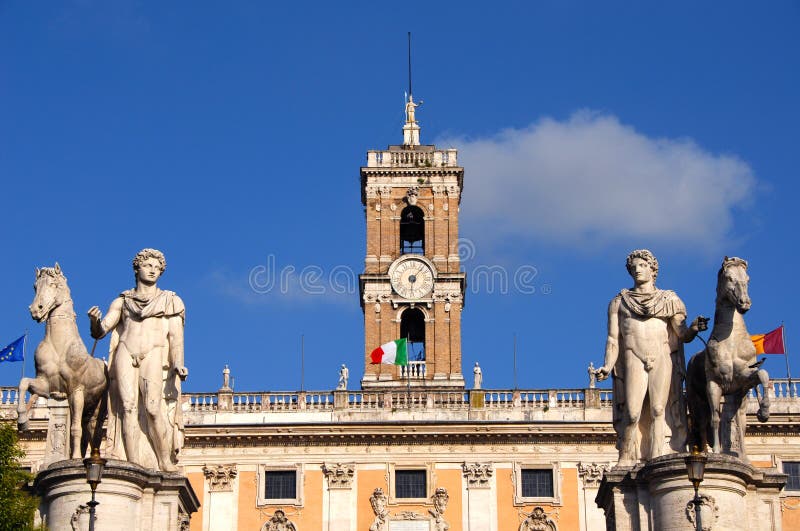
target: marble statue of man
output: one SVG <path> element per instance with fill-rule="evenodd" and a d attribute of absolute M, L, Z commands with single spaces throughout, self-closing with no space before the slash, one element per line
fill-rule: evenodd
<path fill-rule="evenodd" d="M 623 289 L 610 303 L 608 313 L 608 334 L 604 365 L 596 371 L 598 379 L 603 380 L 613 373 L 614 386 L 614 426 L 618 436 L 619 465 L 628 466 L 675 451 L 684 451 L 686 440 L 686 422 L 682 386 L 685 370 L 683 344 L 692 341 L 699 331 L 706 330 L 708 319 L 699 316 L 687 327 L 685 305 L 673 291 L 656 289 L 655 282 L 658 272 L 658 262 L 649 250 L 635 250 L 628 256 L 626 266 L 635 283 L 632 289 Z"/>
<path fill-rule="evenodd" d="M 339 377 L 337 389 L 340 390 L 346 390 L 347 388 L 349 376 L 349 371 L 345 364 L 342 364 L 339 373 Z"/>
<path fill-rule="evenodd" d="M 123 292 L 113 301 L 104 318 L 97 306 L 90 308 L 89 314 L 92 337 L 99 339 L 111 332 L 109 363 L 109 416 L 107 434 L 107 455 L 112 458 L 126 460 L 148 468 L 164 471 L 176 471 L 177 454 L 183 443 L 183 425 L 180 406 L 181 383 L 189 373 L 184 365 L 184 332 L 185 310 L 183 301 L 173 292 L 159 289 L 156 283 L 166 268 L 165 256 L 158 250 L 144 249 L 132 260 L 137 287 Z"/>
<path fill-rule="evenodd" d="M 481 389 L 482 385 L 482 371 L 479 365 L 476 361 L 473 371 L 474 378 L 474 382 L 473 389 Z"/>

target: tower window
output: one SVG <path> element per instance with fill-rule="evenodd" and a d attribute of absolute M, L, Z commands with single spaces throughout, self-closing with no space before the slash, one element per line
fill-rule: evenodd
<path fill-rule="evenodd" d="M 411 361 L 420 361 L 425 360 L 425 318 L 423 312 L 418 308 L 409 308 L 402 313 L 400 330 L 402 338 L 407 338 L 408 342 L 408 359 Z"/>
<path fill-rule="evenodd" d="M 421 208 L 414 206 L 408 206 L 401 212 L 400 227 L 400 254 L 424 254 L 424 214 Z"/>

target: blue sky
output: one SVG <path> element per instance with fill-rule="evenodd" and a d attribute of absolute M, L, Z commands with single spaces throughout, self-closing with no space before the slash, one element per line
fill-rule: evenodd
<path fill-rule="evenodd" d="M 520 388 L 584 387 L 588 362 L 602 363 L 608 300 L 631 283 L 623 264 L 630 249 L 649 247 L 662 263 L 658 286 L 678 291 L 692 314 L 713 315 L 715 275 L 724 254 L 749 259 L 753 307 L 746 319 L 751 333 L 769 331 L 785 320 L 790 357 L 800 377 L 796 274 L 797 181 L 800 74 L 800 10 L 796 3 L 617 2 L 401 3 L 148 2 L 84 0 L 58 3 L 0 2 L 0 170 L 7 213 L 0 232 L 4 258 L 0 276 L 0 343 L 6 344 L 30 329 L 29 352 L 45 331 L 29 317 L 34 268 L 60 262 L 69 280 L 84 340 L 91 347 L 85 311 L 95 303 L 104 308 L 134 281 L 129 260 L 144 246 L 164 250 L 169 266 L 159 285 L 180 293 L 187 306 L 186 354 L 191 392 L 217 389 L 223 364 L 230 364 L 237 390 L 291 390 L 300 388 L 300 335 L 305 337 L 305 388 L 332 389 L 341 362 L 351 367 L 352 388 L 362 376 L 363 320 L 357 293 L 343 284 L 364 267 L 364 213 L 360 202 L 359 173 L 366 151 L 400 143 L 406 75 L 406 31 L 414 37 L 414 87 L 423 142 L 459 148 L 466 175 L 461 213 L 464 261 L 470 284 L 463 319 L 464 368 L 480 362 L 487 388 L 513 386 L 512 345 L 516 333 Z M 263 294 L 251 289 L 249 275 L 260 266 L 284 273 L 288 281 Z M 473 273 L 496 265 L 507 273 L 509 286 L 490 285 Z M 20 364 L 0 364 L 0 385 L 16 385 Z M 784 359 L 775 355 L 765 365 L 773 377 L 785 377 Z"/>

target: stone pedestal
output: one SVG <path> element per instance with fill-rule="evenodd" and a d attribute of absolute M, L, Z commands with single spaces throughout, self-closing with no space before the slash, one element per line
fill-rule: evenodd
<path fill-rule="evenodd" d="M 109 460 L 106 465 L 101 482 L 97 488 L 96 499 L 99 503 L 96 510 L 95 530 L 100 531 L 114 531 L 122 529 L 130 531 L 188 531 L 190 515 L 199 509 L 199 500 L 185 477 L 177 473 L 160 472 L 149 470 L 128 462 Z M 40 471 L 35 480 L 34 487 L 41 499 L 39 510 L 42 522 L 50 529 L 88 529 L 89 517 L 86 505 L 91 499 L 91 492 L 86 480 L 86 472 L 82 460 L 65 460 L 52 464 Z"/>
<path fill-rule="evenodd" d="M 41 466 L 43 468 L 55 462 L 69 459 L 71 454 L 70 420 L 70 414 L 67 399 L 47 399 L 47 405 L 49 413 L 45 455 Z"/>
<path fill-rule="evenodd" d="M 697 526 L 694 503 L 694 490 L 688 479 L 685 458 L 689 454 L 674 454 L 654 459 L 647 463 L 630 468 L 616 467 L 606 472 L 595 501 L 605 513 L 607 531 L 648 531 L 654 529 L 662 531 L 695 531 L 700 527 L 706 531 L 738 529 L 748 529 L 754 531 L 778 531 L 782 528 L 779 494 L 786 481 L 786 476 L 771 470 L 755 469 L 735 457 L 724 455 L 709 455 L 704 478 L 699 490 L 701 502 L 700 511 L 701 526 Z"/>

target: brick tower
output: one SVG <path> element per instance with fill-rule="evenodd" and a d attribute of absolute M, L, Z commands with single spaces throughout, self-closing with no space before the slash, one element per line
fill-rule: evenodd
<path fill-rule="evenodd" d="M 463 168 L 458 167 L 456 149 L 438 149 L 433 145 L 419 145 L 420 128 L 415 115 L 417 105 L 410 94 L 406 103 L 403 145 L 390 145 L 385 151 L 371 150 L 367 152 L 367 165 L 361 168 L 361 194 L 366 216 L 366 251 L 364 272 L 360 276 L 360 293 L 365 325 L 365 370 L 361 388 L 420 387 L 464 388 L 461 361 L 461 319 L 466 283 L 465 274 L 461 271 L 458 250 L 458 219 L 463 181 Z M 407 367 L 371 364 L 370 352 L 386 342 L 407 337 L 409 363 Z"/>

